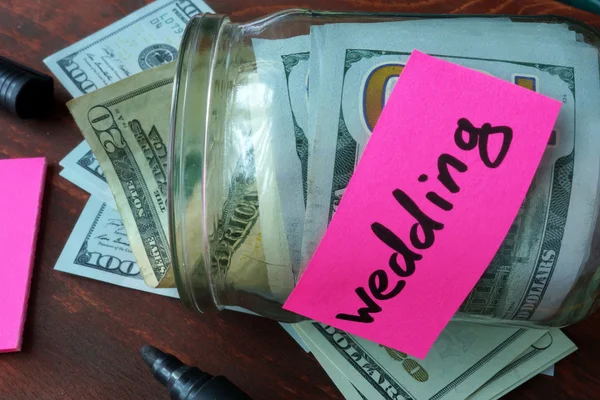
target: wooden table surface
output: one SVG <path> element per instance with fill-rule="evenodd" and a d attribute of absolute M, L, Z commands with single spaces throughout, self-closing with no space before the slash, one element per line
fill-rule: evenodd
<path fill-rule="evenodd" d="M 28 315 L 25 327 L 23 348 L 20 353 L 0 354 L 0 399 L 167 399 L 167 392 L 152 377 L 138 355 L 142 344 L 151 343 L 212 374 L 223 374 L 256 399 L 342 399 L 341 395 L 311 355 L 306 353 L 273 321 L 236 313 L 208 314 L 200 315 L 186 309 L 176 300 L 131 290 L 54 271 L 53 267 L 89 195 L 60 176 L 59 161 L 81 141 L 82 137 L 64 105 L 71 97 L 57 81 L 55 110 L 48 119 L 37 121 L 22 121 L 0 111 L 0 158 L 46 156 L 49 163 Z M 0 2 L 0 54 L 46 72 L 44 58 L 112 23 L 144 5 L 148 0 L 4 0 Z M 548 0 L 410 0 L 400 1 L 366 0 L 297 1 L 291 0 L 206 0 L 217 12 L 231 14 L 236 21 L 246 21 L 278 10 L 295 7 L 426 13 L 461 13 L 554 14 L 574 17 L 600 29 L 600 17 Z M 511 399 L 600 399 L 600 381 L 596 370 L 600 364 L 600 314 L 564 330 L 580 349 L 557 365 L 555 377 L 537 376 L 505 397 Z"/>

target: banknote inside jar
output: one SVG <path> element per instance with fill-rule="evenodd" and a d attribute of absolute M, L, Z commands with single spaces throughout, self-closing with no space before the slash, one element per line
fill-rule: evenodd
<path fill-rule="evenodd" d="M 215 77 L 208 100 L 204 89 L 187 98 L 192 126 L 208 126 L 211 142 L 193 141 L 195 128 L 182 135 L 180 160 L 185 160 L 180 214 L 184 216 L 176 226 L 188 236 L 175 246 L 189 253 L 187 278 L 195 278 L 180 288 L 219 306 L 267 302 L 267 312 L 261 312 L 262 304 L 247 307 L 261 314 L 277 315 L 332 218 L 376 121 L 413 47 L 419 47 L 442 58 L 488 73 L 563 101 L 563 107 L 545 155 L 522 208 L 495 259 L 459 311 L 458 318 L 562 325 L 574 322 L 594 309 L 593 294 L 597 292 L 596 261 L 597 235 L 590 235 L 595 229 L 597 196 L 599 168 L 589 167 L 600 163 L 592 150 L 598 146 L 592 109 L 600 101 L 594 88 L 598 81 L 597 50 L 585 42 L 585 30 L 576 32 L 564 24 L 515 23 L 508 19 L 470 18 L 468 33 L 460 20 L 419 20 L 373 24 L 329 24 L 312 27 L 310 35 L 278 40 L 253 39 L 236 48 L 225 47 L 213 73 Z M 162 85 L 162 96 L 127 98 L 128 93 L 164 81 L 160 66 L 119 82 L 108 91 L 99 90 L 75 102 L 71 110 L 104 170 L 122 215 L 132 214 L 122 180 L 110 172 L 115 166 L 90 124 L 87 112 L 97 104 L 110 104 L 116 94 L 128 100 L 117 107 L 126 121 L 148 120 L 147 132 L 154 124 L 163 144 L 167 142 L 170 85 Z M 140 132 L 134 124 L 122 127 L 122 135 L 140 161 L 146 158 L 139 142 Z M 142 245 L 132 245 L 143 273 L 157 282 L 159 277 L 148 262 L 139 262 L 153 257 Z M 138 163 L 149 185 L 158 185 L 153 163 Z M 130 240 L 141 234 L 143 226 L 123 218 Z M 200 111 L 211 101 L 208 125 Z M 465 38 L 479 29 L 481 33 L 465 47 Z M 437 30 L 444 29 L 448 40 L 441 44 Z M 207 184 L 203 193 L 197 185 Z"/>

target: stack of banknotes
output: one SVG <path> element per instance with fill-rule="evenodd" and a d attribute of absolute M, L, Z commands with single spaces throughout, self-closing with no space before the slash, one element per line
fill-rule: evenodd
<path fill-rule="evenodd" d="M 561 303 L 580 271 L 572 271 L 573 259 L 581 259 L 594 212 L 596 190 L 588 187 L 598 181 L 598 169 L 582 168 L 599 161 L 590 119 L 580 115 L 582 107 L 597 109 L 598 55 L 563 24 L 515 23 L 508 19 L 480 20 L 421 20 L 360 25 L 330 24 L 313 27 L 309 35 L 279 40 L 253 40 L 258 79 L 274 88 L 274 135 L 268 139 L 273 164 L 256 163 L 257 185 L 262 181 L 274 182 L 277 199 L 259 199 L 259 207 L 276 203 L 282 226 L 272 226 L 261 220 L 262 241 L 268 263 L 291 266 L 288 274 L 274 276 L 266 270 L 266 283 L 276 296 L 293 288 L 308 257 L 314 251 L 336 209 L 382 109 L 408 57 L 414 48 L 544 93 L 563 102 L 562 112 L 527 198 L 504 244 L 483 278 L 462 307 L 462 311 L 509 319 L 543 319 L 539 314 Z M 57 263 L 57 270 L 161 295 L 178 297 L 165 272 L 158 273 L 142 243 L 140 223 L 120 187 L 107 182 L 141 179 L 159 201 L 143 224 L 157 228 L 159 245 L 168 249 L 166 213 L 160 202 L 166 180 L 165 166 L 174 65 L 185 24 L 193 14 L 213 11 L 199 0 L 159 0 L 85 39 L 45 59 L 47 65 L 75 99 L 68 106 L 86 140 L 61 160 L 61 176 L 92 194 Z M 347 399 L 494 399 L 541 372 L 553 374 L 553 364 L 577 349 L 559 329 L 537 330 L 451 322 L 423 361 L 316 322 L 309 321 L 284 327 L 306 350 L 311 352 Z M 129 156 L 138 162 L 129 164 L 126 158 L 115 164 L 105 153 L 88 115 L 97 115 L 100 122 L 107 109 L 116 120 Z M 539 257 L 551 260 L 551 270 L 537 262 Z M 537 294 L 535 308 L 531 308 L 532 291 Z"/>

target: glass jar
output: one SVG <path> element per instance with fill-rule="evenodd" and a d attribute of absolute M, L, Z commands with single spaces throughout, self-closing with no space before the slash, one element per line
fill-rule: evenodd
<path fill-rule="evenodd" d="M 169 229 L 174 271 L 180 296 L 187 306 L 200 311 L 239 307 L 276 320 L 292 322 L 302 318 L 281 308 L 309 260 L 337 206 L 387 97 L 413 48 L 485 72 L 563 101 L 562 112 L 527 196 L 512 227 L 495 258 L 456 315 L 454 319 L 531 326 L 563 326 L 579 321 L 595 310 L 600 277 L 597 265 L 600 241 L 597 218 L 600 165 L 597 109 L 599 104 L 597 32 L 576 20 L 560 17 L 432 16 L 393 14 L 318 12 L 307 10 L 288 10 L 245 24 L 232 23 L 226 16 L 206 14 L 192 18 L 182 39 L 175 82 L 171 124 L 171 149 L 169 189 Z"/>

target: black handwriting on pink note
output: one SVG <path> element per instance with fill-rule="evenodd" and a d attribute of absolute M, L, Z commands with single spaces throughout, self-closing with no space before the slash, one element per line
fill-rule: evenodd
<path fill-rule="evenodd" d="M 389 269 L 397 279 L 392 282 L 385 269 L 377 269 L 370 275 L 366 286 L 368 290 L 363 287 L 355 288 L 356 294 L 365 305 L 357 310 L 356 314 L 340 313 L 336 315 L 337 319 L 363 323 L 370 323 L 374 321 L 372 314 L 382 312 L 382 307 L 378 302 L 392 299 L 401 293 L 407 283 L 403 278 L 408 278 L 417 271 L 417 262 L 427 256 L 425 251 L 434 245 L 436 232 L 444 229 L 443 221 L 437 221 L 428 216 L 408 194 L 398 188 L 392 191 L 392 195 L 397 203 L 414 218 L 415 222 L 407 233 L 414 251 L 399 237 L 382 223 L 374 221 L 371 225 L 372 233 L 392 251 L 388 264 Z M 478 129 L 466 118 L 459 118 L 454 134 L 454 142 L 459 149 L 465 151 L 478 150 L 480 159 L 484 165 L 490 169 L 498 168 L 507 156 L 513 137 L 513 130 L 507 126 L 492 126 L 487 122 Z M 467 165 L 451 154 L 443 153 L 437 158 L 437 180 L 449 194 L 449 198 L 460 195 L 460 187 L 457 181 L 459 174 L 466 173 L 468 169 Z M 424 198 L 445 212 L 452 212 L 454 206 L 450 200 L 433 191 L 429 191 Z M 500 146 L 495 157 L 491 157 L 490 138 L 500 138 Z M 416 179 L 423 184 L 430 179 L 426 174 L 422 174 Z"/>

